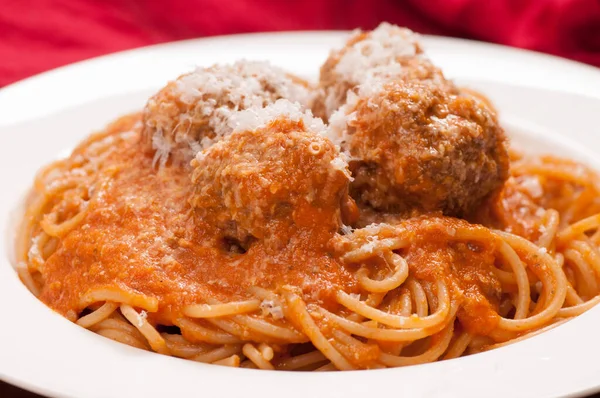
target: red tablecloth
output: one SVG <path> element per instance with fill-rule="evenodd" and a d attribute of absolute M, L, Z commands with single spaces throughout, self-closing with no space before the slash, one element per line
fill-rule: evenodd
<path fill-rule="evenodd" d="M 409 27 L 420 32 L 481 39 L 555 54 L 600 66 L 600 0 L 304 0 L 34 0 L 0 0 L 0 86 L 61 65 L 107 53 L 160 42 L 212 35 L 262 31 L 313 29 L 350 29 L 356 27 L 371 28 L 384 20 Z"/>

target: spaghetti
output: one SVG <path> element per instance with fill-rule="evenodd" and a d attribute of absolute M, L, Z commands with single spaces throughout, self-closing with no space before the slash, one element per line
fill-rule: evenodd
<path fill-rule="evenodd" d="M 549 156 L 510 155 L 510 175 L 501 188 L 462 219 L 445 216 L 439 211 L 417 211 L 393 214 L 375 210 L 349 197 L 350 171 L 338 148 L 318 132 L 324 127 L 305 115 L 294 116 L 295 109 L 281 102 L 250 112 L 268 121 L 250 128 L 241 121 L 217 143 L 210 143 L 189 165 L 162 157 L 160 163 L 149 150 L 141 114 L 125 116 L 80 144 L 68 159 L 57 161 L 38 172 L 16 241 L 19 277 L 34 295 L 68 319 L 100 335 L 134 347 L 204 363 L 255 369 L 324 371 L 397 367 L 455 358 L 517 342 L 558 326 L 600 302 L 600 176 L 582 164 Z"/>
<path fill-rule="evenodd" d="M 330 298 L 316 300 L 308 299 L 292 285 L 279 286 L 275 289 L 250 288 L 243 299 L 229 299 L 197 292 L 197 286 L 190 285 L 183 291 L 194 298 L 177 303 L 171 292 L 159 294 L 146 286 L 131 286 L 126 279 L 103 281 L 93 275 L 95 265 L 87 260 L 85 241 L 80 241 L 71 254 L 81 256 L 77 271 L 55 277 L 53 272 L 66 271 L 63 254 L 78 231 L 94 235 L 92 221 L 126 193 L 119 190 L 144 173 L 153 174 L 152 158 L 135 151 L 137 142 L 136 116 L 124 118 L 78 147 L 68 160 L 54 163 L 39 173 L 19 237 L 19 275 L 32 292 L 73 321 L 101 335 L 135 347 L 202 362 L 262 369 L 315 370 L 393 367 L 453 358 L 519 341 L 581 314 L 599 301 L 600 267 L 600 211 L 599 176 L 580 164 L 551 157 L 513 156 L 511 175 L 499 199 L 486 209 L 484 226 L 441 216 L 423 216 L 392 224 L 372 225 L 334 238 L 335 252 L 340 253 L 339 266 L 353 282 L 339 287 Z M 127 266 L 111 270 L 107 258 L 93 252 L 113 249 L 92 238 L 94 248 L 87 248 L 105 264 L 104 272 L 123 271 Z M 72 303 L 51 294 L 57 279 L 65 281 L 59 292 L 72 291 Z M 201 252 L 199 245 L 179 238 L 178 244 Z M 164 166 L 165 181 L 180 172 Z M 159 201 L 161 189 L 153 188 L 151 201 Z M 136 217 L 147 217 L 148 208 L 140 206 Z M 156 280 L 140 273 L 141 279 L 150 285 Z M 185 191 L 186 184 L 176 181 L 176 191 Z M 117 229 L 126 227 L 105 214 Z M 128 177 L 126 167 L 137 170 Z M 162 235 L 150 235 L 149 239 L 163 239 Z M 117 233 L 107 238 L 121 239 Z"/>

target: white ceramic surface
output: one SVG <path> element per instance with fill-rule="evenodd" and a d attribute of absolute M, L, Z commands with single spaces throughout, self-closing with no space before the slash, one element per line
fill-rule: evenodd
<path fill-rule="evenodd" d="M 28 292 L 18 279 L 10 261 L 15 212 L 37 169 L 67 151 L 88 134 L 119 115 L 142 107 L 146 98 L 166 82 L 196 65 L 233 61 L 238 58 L 267 59 L 300 75 L 314 78 L 329 49 L 340 44 L 345 34 L 339 32 L 309 33 L 247 35 L 188 41 L 139 49 L 79 63 L 31 78 L 0 90 L 0 225 L 5 235 L 0 250 L 0 379 L 46 395 L 81 397 L 156 397 L 185 396 L 230 397 L 344 397 L 386 396 L 411 397 L 553 397 L 578 395 L 600 389 L 600 307 L 593 309 L 574 320 L 534 338 L 497 350 L 454 360 L 405 368 L 370 371 L 323 373 L 268 372 L 206 365 L 146 352 L 115 343 L 72 324 L 48 309 Z M 596 123 L 600 109 L 600 73 L 598 69 L 539 54 L 468 41 L 426 37 L 422 39 L 432 59 L 459 83 L 482 91 L 494 101 L 515 144 L 529 151 L 555 153 L 576 158 L 600 169 L 600 132 Z"/>

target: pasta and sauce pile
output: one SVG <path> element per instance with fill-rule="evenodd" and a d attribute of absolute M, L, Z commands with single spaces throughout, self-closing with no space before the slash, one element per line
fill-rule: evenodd
<path fill-rule="evenodd" d="M 148 101 L 142 113 L 124 116 L 82 142 L 67 159 L 56 161 L 38 172 L 16 240 L 21 280 L 41 301 L 73 322 L 103 336 L 142 349 L 206 363 L 249 368 L 288 370 L 342 370 L 396 367 L 449 359 L 511 344 L 568 321 L 600 302 L 600 179 L 594 171 L 576 162 L 548 156 L 530 156 L 512 151 L 491 104 L 479 94 L 455 86 L 425 55 L 414 33 L 385 23 L 371 32 L 354 32 L 344 47 L 331 52 L 315 85 L 267 63 L 246 61 L 197 69 L 171 82 Z"/>

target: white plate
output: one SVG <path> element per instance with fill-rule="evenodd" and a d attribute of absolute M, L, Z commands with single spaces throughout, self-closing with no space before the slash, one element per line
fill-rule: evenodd
<path fill-rule="evenodd" d="M 495 397 L 552 397 L 577 395 L 600 389 L 600 307 L 591 310 L 571 322 L 523 342 L 488 352 L 454 360 L 405 368 L 370 371 L 326 373 L 292 373 L 234 369 L 201 364 L 142 351 L 116 343 L 74 325 L 48 309 L 28 292 L 18 279 L 9 261 L 14 225 L 10 224 L 16 207 L 38 168 L 75 145 L 78 141 L 116 116 L 142 107 L 146 98 L 168 80 L 198 64 L 205 65 L 242 58 L 267 59 L 298 74 L 314 78 L 329 49 L 340 44 L 344 35 L 336 32 L 324 33 L 262 34 L 189 41 L 146 48 L 95 59 L 52 71 L 0 90 L 0 224 L 6 233 L 0 252 L 0 378 L 28 389 L 50 396 L 97 397 L 123 396 L 143 398 L 197 395 L 212 397 L 354 397 L 377 396 Z M 600 143 L 597 121 L 600 105 L 600 71 L 594 68 L 538 54 L 468 41 L 426 37 L 423 42 L 430 55 L 445 71 L 447 75 L 488 95 L 501 111 L 503 124 L 512 132 L 514 142 L 534 151 L 551 151 L 576 158 L 600 169 L 597 153 Z"/>

